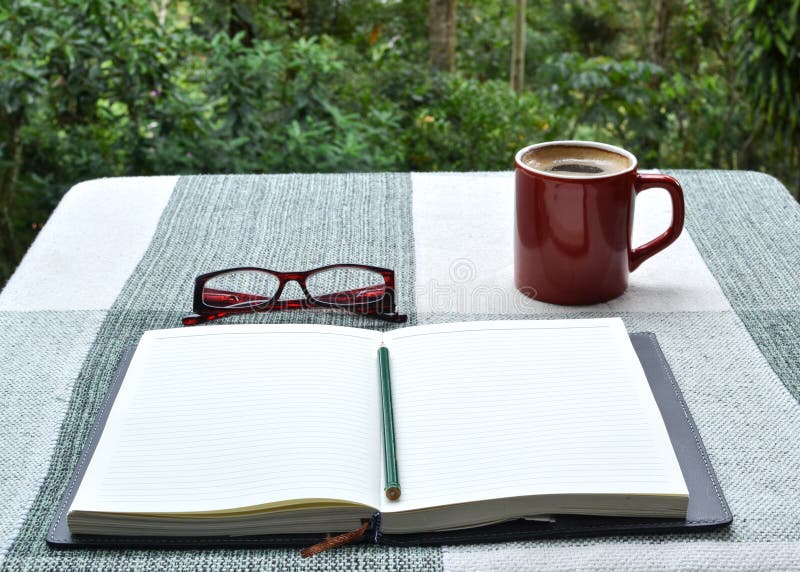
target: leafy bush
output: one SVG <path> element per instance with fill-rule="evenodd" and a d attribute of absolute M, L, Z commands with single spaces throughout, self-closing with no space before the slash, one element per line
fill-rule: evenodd
<path fill-rule="evenodd" d="M 463 171 L 512 169 L 514 153 L 528 143 L 546 139 L 551 130 L 547 119 L 551 114 L 544 104 L 531 94 L 516 95 L 505 82 L 495 81 L 480 82 L 457 76 L 437 78 L 427 95 L 428 104 L 419 106 L 413 117 L 413 127 L 406 130 L 405 142 L 408 147 L 409 166 L 413 171 L 444 170 Z"/>
<path fill-rule="evenodd" d="M 663 132 L 665 118 L 659 104 L 659 92 L 652 88 L 660 81 L 663 71 L 660 67 L 649 62 L 628 60 L 617 61 L 603 56 L 586 58 L 576 53 L 567 53 L 548 59 L 535 80 L 548 86 L 545 94 L 555 107 L 555 130 L 565 139 L 583 139 L 608 141 L 637 151 L 641 159 L 653 159 L 648 154 L 657 156 L 659 135 Z"/>

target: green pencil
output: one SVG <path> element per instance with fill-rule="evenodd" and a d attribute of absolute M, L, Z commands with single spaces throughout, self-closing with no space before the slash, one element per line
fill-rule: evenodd
<path fill-rule="evenodd" d="M 387 498 L 393 501 L 398 499 L 401 494 L 397 465 L 396 448 L 394 432 L 392 398 L 388 349 L 382 343 L 378 351 L 381 387 L 384 448 L 385 476 L 385 493 Z"/>

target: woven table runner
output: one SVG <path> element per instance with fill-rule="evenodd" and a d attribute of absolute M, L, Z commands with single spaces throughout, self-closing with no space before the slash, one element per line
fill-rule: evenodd
<path fill-rule="evenodd" d="M 538 303 L 520 296 L 511 285 L 513 178 L 509 173 L 222 176 L 102 180 L 85 183 L 68 194 L 0 297 L 0 414 L 4 418 L 0 446 L 0 563 L 6 569 L 357 569 L 400 568 L 405 570 L 534 569 L 595 569 L 800 568 L 800 272 L 800 208 L 777 181 L 765 175 L 739 172 L 680 171 L 673 173 L 685 186 L 688 227 L 677 243 L 633 273 L 629 291 L 619 299 L 593 307 L 567 308 Z M 398 281 L 398 311 L 410 314 L 409 324 L 467 320 L 621 316 L 630 331 L 655 331 L 693 413 L 735 518 L 730 528 L 712 533 L 571 539 L 445 547 L 388 548 L 365 545 L 344 548 L 301 561 L 297 549 L 157 551 L 50 550 L 43 538 L 124 346 L 136 343 L 144 330 L 179 326 L 180 317 L 189 311 L 195 275 L 241 264 L 300 271 L 338 262 L 354 262 L 394 268 Z M 243 316 L 226 322 L 306 322 L 377 328 L 390 326 L 340 311 L 295 311 Z M 656 196 L 638 201 L 635 230 L 645 238 L 665 228 L 670 213 Z M 100 211 L 83 212 L 90 201 Z"/>

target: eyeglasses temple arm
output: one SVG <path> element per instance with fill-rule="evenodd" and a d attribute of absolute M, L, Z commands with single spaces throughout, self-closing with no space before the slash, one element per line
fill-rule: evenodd
<path fill-rule="evenodd" d="M 383 321 L 395 323 L 404 323 L 408 320 L 408 316 L 403 314 L 395 313 L 374 313 L 370 314 L 364 314 L 370 316 Z"/>
<path fill-rule="evenodd" d="M 209 288 L 203 288 L 203 300 L 212 305 L 238 305 L 267 302 L 271 299 L 260 295 L 242 292 Z"/>
<path fill-rule="evenodd" d="M 345 304 L 353 301 L 357 299 L 366 299 L 368 302 L 370 298 L 381 298 L 385 295 L 386 287 L 383 283 L 371 286 L 319 295 L 312 297 L 318 301 L 333 304 Z"/>
<path fill-rule="evenodd" d="M 190 326 L 197 325 L 209 322 L 229 315 L 229 312 L 216 312 L 216 313 L 207 315 L 203 315 L 193 314 L 182 318 L 182 322 L 184 326 Z"/>

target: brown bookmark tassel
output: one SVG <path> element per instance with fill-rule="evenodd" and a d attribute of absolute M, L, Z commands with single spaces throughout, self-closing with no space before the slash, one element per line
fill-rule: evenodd
<path fill-rule="evenodd" d="M 306 558 L 327 550 L 349 544 L 360 540 L 366 533 L 370 525 L 371 520 L 362 520 L 362 525 L 358 529 L 332 537 L 328 534 L 325 540 L 321 542 L 306 548 L 301 551 L 301 557 Z"/>

